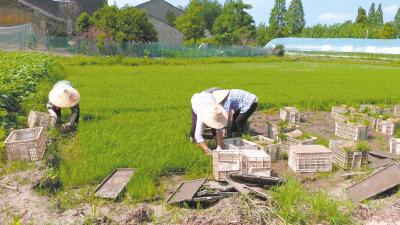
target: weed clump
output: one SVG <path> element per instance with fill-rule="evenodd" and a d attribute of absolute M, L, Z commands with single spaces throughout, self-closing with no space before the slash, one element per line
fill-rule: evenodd
<path fill-rule="evenodd" d="M 273 188 L 272 191 L 274 202 L 278 214 L 286 220 L 290 224 L 352 224 L 351 215 L 352 209 L 343 203 L 332 200 L 327 194 L 322 192 L 312 193 L 306 190 L 298 181 L 293 178 L 289 177 L 286 184 Z"/>

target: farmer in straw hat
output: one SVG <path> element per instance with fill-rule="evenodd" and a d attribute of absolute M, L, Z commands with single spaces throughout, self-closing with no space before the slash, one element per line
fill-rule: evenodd
<path fill-rule="evenodd" d="M 232 122 L 231 129 L 231 133 L 235 133 L 239 136 L 243 134 L 244 127 L 248 119 L 256 109 L 258 100 L 257 96 L 249 92 L 243 90 L 235 89 L 228 90 L 216 90 L 212 92 L 213 95 L 217 103 L 222 105 L 224 109 L 228 112 L 234 112 L 231 120 Z"/>
<path fill-rule="evenodd" d="M 61 125 L 64 129 L 70 129 L 75 127 L 79 121 L 80 109 L 79 104 L 80 96 L 79 92 L 75 89 L 69 81 L 64 80 L 56 83 L 53 87 L 49 94 L 49 100 L 46 106 L 49 112 L 52 116 L 56 117 L 56 123 Z M 70 117 L 69 122 L 62 124 L 61 115 L 61 108 L 71 108 L 72 113 Z"/>
<path fill-rule="evenodd" d="M 197 142 L 202 149 L 208 154 L 212 152 L 209 148 L 205 141 L 203 137 L 203 133 L 206 125 L 216 130 L 216 138 L 218 147 L 221 148 L 223 144 L 222 131 L 221 129 L 225 127 L 228 121 L 228 116 L 227 112 L 223 109 L 221 105 L 217 104 L 215 98 L 211 93 L 205 92 L 194 94 L 191 100 L 192 108 L 192 126 L 191 133 L 190 137 Z"/>

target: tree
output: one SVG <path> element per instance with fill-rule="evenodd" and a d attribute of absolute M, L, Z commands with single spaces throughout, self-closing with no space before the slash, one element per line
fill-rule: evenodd
<path fill-rule="evenodd" d="M 272 38 L 270 37 L 269 30 L 268 26 L 267 26 L 263 23 L 262 23 L 257 27 L 256 42 L 257 46 L 261 46 L 264 47 Z"/>
<path fill-rule="evenodd" d="M 360 7 L 358 9 L 358 13 L 355 23 L 364 25 L 367 24 L 368 20 L 366 12 L 364 8 Z"/>
<path fill-rule="evenodd" d="M 84 12 L 77 18 L 77 20 L 75 26 L 75 30 L 80 33 L 83 33 L 88 32 L 91 25 L 90 22 L 90 17 L 88 13 Z"/>
<path fill-rule="evenodd" d="M 290 5 L 286 14 L 285 20 L 286 26 L 286 33 L 289 35 L 295 35 L 301 33 L 305 26 L 306 25 L 304 17 L 304 13 L 303 6 L 301 0 L 292 0 L 291 4 Z"/>
<path fill-rule="evenodd" d="M 398 39 L 399 38 L 400 32 L 400 7 L 397 11 L 396 15 L 394 19 L 394 23 L 396 31 L 396 35 Z"/>
<path fill-rule="evenodd" d="M 112 36 L 112 37 L 116 37 L 118 30 L 117 28 L 118 24 L 117 24 L 119 19 L 118 16 L 120 12 L 120 10 L 116 5 L 110 6 L 107 5 L 102 8 L 98 10 L 93 14 L 92 18 L 95 27 Z"/>
<path fill-rule="evenodd" d="M 387 39 L 392 39 L 396 38 L 396 31 L 394 26 L 393 23 L 389 22 L 387 23 L 385 23 L 381 30 L 380 34 L 380 38 Z"/>
<path fill-rule="evenodd" d="M 137 8 L 133 7 L 125 7 L 121 9 L 121 10 L 118 16 L 117 27 L 117 33 L 116 37 L 114 37 L 116 41 L 121 42 L 129 42 L 144 43 L 153 42 L 157 41 L 157 34 L 152 24 L 149 22 L 145 12 Z"/>
<path fill-rule="evenodd" d="M 241 43 L 239 44 L 245 45 L 255 37 L 256 31 L 253 18 L 246 10 L 251 9 L 251 5 L 243 3 L 243 0 L 227 0 L 225 3 L 220 16 L 216 20 L 213 26 L 212 31 L 216 40 L 221 44 L 228 44 L 226 45 L 236 44 Z"/>
<path fill-rule="evenodd" d="M 165 18 L 168 24 L 175 27 L 176 26 L 175 21 L 176 23 L 176 16 L 173 12 L 169 11 L 168 11 L 165 16 Z"/>
<path fill-rule="evenodd" d="M 202 16 L 205 22 L 205 26 L 210 32 L 217 17 L 221 14 L 222 10 L 222 5 L 216 0 L 200 0 L 200 4 L 202 5 Z"/>
<path fill-rule="evenodd" d="M 285 0 L 275 0 L 275 4 L 271 12 L 269 20 L 269 26 L 272 33 L 273 37 L 282 37 L 284 36 L 285 28 L 285 19 L 286 11 Z"/>
<path fill-rule="evenodd" d="M 369 10 L 368 17 L 368 22 L 369 26 L 371 26 L 375 24 L 375 3 L 372 3 Z"/>
<path fill-rule="evenodd" d="M 376 26 L 381 27 L 382 27 L 384 22 L 383 17 L 383 13 L 381 4 L 380 3 L 377 10 L 376 10 L 374 23 L 375 23 Z"/>
<path fill-rule="evenodd" d="M 202 13 L 202 7 L 199 1 L 200 0 L 191 0 L 185 12 L 185 14 L 177 18 L 176 23 L 177 28 L 183 32 L 185 36 L 185 39 L 188 40 L 193 39 L 196 46 L 197 40 L 203 36 L 204 36 L 205 28 L 205 23 L 201 13 Z"/>

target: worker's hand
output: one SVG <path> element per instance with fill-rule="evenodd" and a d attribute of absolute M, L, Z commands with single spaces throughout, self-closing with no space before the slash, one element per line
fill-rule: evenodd
<path fill-rule="evenodd" d="M 66 124 L 62 124 L 62 128 L 66 130 L 70 128 L 71 128 L 71 124 L 69 123 L 64 123 Z"/>
<path fill-rule="evenodd" d="M 219 146 L 217 146 L 216 150 L 218 151 L 223 149 Z"/>

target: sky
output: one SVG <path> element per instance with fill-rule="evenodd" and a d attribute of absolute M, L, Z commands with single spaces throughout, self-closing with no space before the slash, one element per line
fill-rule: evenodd
<path fill-rule="evenodd" d="M 381 2 L 384 15 L 385 22 L 392 21 L 400 5 L 400 0 L 325 0 L 302 0 L 304 9 L 307 26 L 318 24 L 331 24 L 348 20 L 355 20 L 358 7 L 362 6 L 368 12 L 370 6 L 374 1 L 377 6 Z M 253 7 L 249 12 L 253 17 L 257 25 L 261 23 L 268 24 L 269 15 L 274 4 L 275 0 L 243 0 L 244 2 L 252 5 Z M 148 1 L 146 0 L 115 0 L 116 4 L 121 7 L 127 4 L 134 5 L 132 6 Z M 188 0 L 166 0 L 176 6 L 185 5 L 190 1 Z M 114 0 L 109 0 L 110 5 L 114 3 Z M 287 8 L 291 0 L 287 0 Z M 222 3 L 226 0 L 218 0 Z"/>

